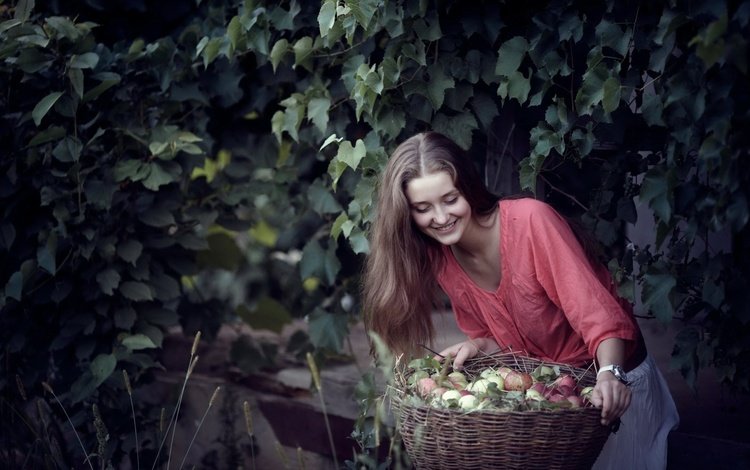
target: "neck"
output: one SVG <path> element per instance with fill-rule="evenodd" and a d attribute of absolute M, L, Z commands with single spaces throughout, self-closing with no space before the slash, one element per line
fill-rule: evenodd
<path fill-rule="evenodd" d="M 497 224 L 499 219 L 497 210 L 483 219 L 473 219 L 460 241 L 454 247 L 454 251 L 459 251 L 462 255 L 470 257 L 484 257 L 486 253 L 495 250 L 496 244 L 489 242 L 495 240 L 498 235 Z"/>

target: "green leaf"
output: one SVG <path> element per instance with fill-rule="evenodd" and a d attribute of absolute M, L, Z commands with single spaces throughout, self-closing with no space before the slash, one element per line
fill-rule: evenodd
<path fill-rule="evenodd" d="M 131 263 L 134 267 L 141 254 L 143 249 L 143 245 L 138 241 L 134 239 L 128 239 L 118 245 L 117 250 L 117 255 L 126 262 Z"/>
<path fill-rule="evenodd" d="M 380 2 L 376 0 L 347 0 L 346 4 L 351 10 L 352 14 L 358 23 L 365 29 L 367 28 L 371 20 L 378 8 Z"/>
<path fill-rule="evenodd" d="M 665 123 L 663 119 L 663 105 L 660 94 L 655 93 L 644 93 L 643 98 L 643 102 L 641 108 L 641 113 L 647 125 L 652 126 L 665 126 Z"/>
<path fill-rule="evenodd" d="M 307 195 L 311 208 L 321 215 L 339 212 L 342 210 L 341 205 L 335 199 L 329 190 L 321 184 L 319 179 L 309 186 Z"/>
<path fill-rule="evenodd" d="M 469 113 L 463 113 L 449 117 L 445 114 L 439 113 L 433 121 L 432 126 L 435 131 L 442 133 L 452 139 L 463 149 L 467 150 L 471 147 L 473 131 L 478 128 L 477 122 L 473 115 Z"/>
<path fill-rule="evenodd" d="M 604 94 L 604 83 L 610 76 L 609 71 L 603 63 L 599 64 L 588 70 L 584 75 L 582 84 L 576 95 L 575 101 L 579 115 L 591 114 L 593 107 L 602 101 Z"/>
<path fill-rule="evenodd" d="M 58 160 L 65 163 L 76 162 L 78 161 L 83 147 L 81 142 L 75 137 L 67 137 L 60 141 L 53 150 L 52 155 Z"/>
<path fill-rule="evenodd" d="M 345 315 L 338 314 L 331 314 L 319 308 L 317 308 L 310 317 L 309 326 L 309 334 L 312 344 L 317 348 L 323 348 L 332 350 L 337 352 L 342 350 L 345 339 L 348 333 L 348 323 Z"/>
<path fill-rule="evenodd" d="M 38 266 L 46 271 L 50 274 L 55 275 L 56 273 L 56 264 L 57 242 L 57 235 L 53 232 L 48 237 L 45 245 L 38 248 L 37 253 L 37 258 Z"/>
<path fill-rule="evenodd" d="M 137 317 L 135 310 L 131 307 L 127 307 L 115 311 L 114 316 L 114 322 L 116 327 L 121 329 L 128 330 L 134 325 Z"/>
<path fill-rule="evenodd" d="M 36 126 L 38 127 L 44 117 L 49 111 L 52 107 L 62 95 L 62 92 L 54 92 L 49 94 L 43 98 L 37 103 L 32 112 L 32 117 Z"/>
<path fill-rule="evenodd" d="M 618 108 L 620 99 L 621 91 L 620 82 L 617 77 L 611 76 L 603 83 L 603 91 L 602 104 L 605 112 L 610 113 Z"/>
<path fill-rule="evenodd" d="M 528 41 L 524 38 L 520 36 L 515 36 L 502 44 L 498 51 L 498 59 L 495 69 L 495 73 L 500 76 L 510 77 L 513 73 L 517 71 L 529 47 Z"/>
<path fill-rule="evenodd" d="M 309 102 L 307 108 L 307 116 L 313 123 L 320 132 L 320 133 L 324 135 L 329 121 L 329 114 L 328 114 L 331 104 L 330 98 L 325 97 L 323 98 L 312 98 Z"/>
<path fill-rule="evenodd" d="M 665 223 L 670 223 L 672 216 L 672 187 L 667 174 L 655 169 L 646 174 L 642 183 L 640 193 L 640 200 L 644 203 L 648 203 L 658 217 Z"/>
<path fill-rule="evenodd" d="M 643 286 L 642 299 L 644 303 L 644 307 L 650 309 L 659 320 L 665 323 L 669 323 L 672 319 L 674 311 L 670 300 L 669 295 L 676 285 L 676 279 L 670 274 L 645 274 L 643 282 Z"/>
<path fill-rule="evenodd" d="M 446 75 L 439 63 L 436 63 L 429 67 L 428 71 L 430 78 L 427 88 L 427 94 L 434 109 L 437 110 L 442 106 L 445 98 L 445 90 L 455 87 L 455 82 L 452 77 Z"/>
<path fill-rule="evenodd" d="M 282 38 L 277 41 L 272 48 L 269 57 L 271 61 L 274 72 L 275 72 L 279 64 L 287 52 L 289 47 L 289 43 L 286 39 Z"/>
<path fill-rule="evenodd" d="M 204 69 L 207 69 L 210 64 L 215 60 L 219 53 L 223 42 L 223 38 L 221 37 L 210 38 L 205 46 L 202 51 Z"/>
<path fill-rule="evenodd" d="M 318 240 L 311 240 L 305 245 L 299 265 L 301 279 L 304 280 L 315 277 L 320 279 L 328 286 L 335 284 L 336 277 L 341 267 L 340 263 L 335 253 L 335 243 L 330 243 L 328 249 L 325 251 Z"/>
<path fill-rule="evenodd" d="M 531 86 L 530 83 L 530 78 L 525 77 L 520 71 L 514 71 L 508 79 L 508 97 L 517 99 L 520 104 L 523 104 L 527 101 Z"/>
<path fill-rule="evenodd" d="M 54 62 L 54 57 L 35 48 L 23 49 L 19 54 L 16 63 L 19 68 L 26 73 L 33 74 L 50 66 Z"/>
<path fill-rule="evenodd" d="M 115 270 L 111 268 L 107 268 L 97 273 L 96 278 L 102 292 L 109 296 L 113 295 L 114 289 L 118 288 L 121 278 L 120 274 Z"/>
<path fill-rule="evenodd" d="M 98 74 L 91 78 L 101 80 L 100 83 L 85 93 L 82 101 L 87 102 L 97 98 L 107 90 L 120 82 L 121 78 L 119 74 L 108 72 Z"/>
<path fill-rule="evenodd" d="M 336 0 L 326 0 L 322 5 L 317 17 L 320 31 L 320 35 L 323 39 L 326 37 L 334 25 L 336 18 Z"/>
<path fill-rule="evenodd" d="M 122 341 L 122 344 L 130 350 L 134 350 L 149 349 L 156 348 L 157 346 L 152 339 L 144 334 L 136 334 L 134 335 L 125 337 Z"/>
<path fill-rule="evenodd" d="M 76 27 L 76 25 L 69 18 L 58 16 L 49 17 L 45 20 L 48 26 L 60 37 L 70 39 L 71 41 L 75 41 L 80 37 L 81 33 Z"/>
<path fill-rule="evenodd" d="M 342 232 L 343 226 L 346 222 L 350 222 L 346 212 L 341 212 L 333 223 L 331 227 L 330 233 L 332 238 L 336 240 Z"/>
<path fill-rule="evenodd" d="M 8 281 L 5 286 L 4 291 L 6 297 L 21 301 L 22 296 L 23 284 L 24 279 L 21 271 L 18 271 L 11 275 Z"/>
<path fill-rule="evenodd" d="M 281 333 L 284 327 L 292 321 L 291 313 L 280 303 L 271 297 L 263 296 L 257 303 L 255 307 L 251 310 L 241 304 L 236 310 L 237 315 L 246 323 L 254 329 L 258 330 L 261 329 L 269 330 L 276 333 Z"/>
<path fill-rule="evenodd" d="M 143 301 L 154 300 L 151 291 L 148 285 L 141 282 L 133 281 L 125 281 L 119 285 L 119 290 L 123 295 L 125 297 L 136 302 Z"/>
<path fill-rule="evenodd" d="M 97 387 L 110 377 L 115 369 L 117 361 L 113 354 L 98 354 L 90 364 L 89 368 L 95 380 L 96 387 Z"/>
<path fill-rule="evenodd" d="M 370 250 L 369 247 L 369 242 L 365 233 L 358 229 L 353 231 L 351 235 L 348 238 L 350 245 L 352 249 L 355 254 L 368 254 Z"/>
<path fill-rule="evenodd" d="M 340 144 L 338 154 L 337 152 L 336 158 L 343 162 L 353 170 L 357 169 L 361 160 L 366 154 L 366 148 L 364 142 L 359 138 L 355 143 L 355 147 L 352 147 L 349 141 L 345 141 Z"/>
<path fill-rule="evenodd" d="M 617 24 L 602 19 L 596 27 L 596 33 L 599 43 L 603 46 L 609 47 L 616 51 L 619 55 L 624 56 L 626 53 L 632 37 L 632 32 L 629 28 L 625 33 Z"/>
<path fill-rule="evenodd" d="M 226 34 L 230 44 L 232 53 L 236 50 L 241 36 L 241 28 L 242 28 L 239 16 L 234 16 L 230 21 L 227 27 L 227 32 Z"/>
<path fill-rule="evenodd" d="M 20 22 L 24 22 L 28 21 L 33 10 L 35 5 L 35 0 L 19 0 L 15 7 L 14 15 L 14 19 Z"/>
<path fill-rule="evenodd" d="M 148 169 L 148 176 L 143 181 L 143 185 L 148 189 L 152 191 L 158 191 L 161 186 L 171 183 L 179 177 L 179 173 L 175 176 L 170 172 L 165 170 L 161 163 L 152 160 L 145 165 Z M 174 168 L 178 171 L 181 171 L 181 167 L 176 164 Z"/>
<path fill-rule="evenodd" d="M 302 66 L 312 72 L 312 63 L 313 41 L 311 37 L 305 36 L 296 41 L 292 48 L 295 56 L 295 66 Z"/>
<path fill-rule="evenodd" d="M 82 70 L 75 68 L 70 68 L 68 71 L 68 77 L 70 81 L 74 91 L 79 98 L 83 98 L 84 92 L 84 78 Z"/>
<path fill-rule="evenodd" d="M 73 55 L 70 60 L 69 67 L 76 69 L 91 69 L 95 68 L 99 61 L 99 55 L 93 52 L 89 52 L 79 55 Z"/>
<path fill-rule="evenodd" d="M 40 132 L 35 135 L 28 144 L 30 147 L 40 145 L 52 141 L 57 140 L 65 136 L 66 132 L 64 128 L 60 126 L 52 126 Z"/>
<path fill-rule="evenodd" d="M 161 206 L 153 206 L 143 212 L 138 216 L 140 220 L 147 225 L 154 227 L 167 227 L 176 223 L 173 215 L 169 210 Z"/>

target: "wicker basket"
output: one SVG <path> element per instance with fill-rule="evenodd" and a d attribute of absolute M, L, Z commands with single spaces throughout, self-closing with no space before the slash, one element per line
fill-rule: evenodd
<path fill-rule="evenodd" d="M 416 468 L 428 470 L 451 469 L 568 469 L 591 468 L 609 435 L 609 428 L 600 424 L 600 410 L 590 407 L 567 409 L 504 412 L 487 410 L 467 412 L 451 409 L 439 409 L 426 405 L 413 405 L 404 395 L 405 386 L 397 383 L 391 400 L 397 414 L 397 423 L 410 459 Z M 486 367 L 508 366 L 521 371 L 530 372 L 543 362 L 531 358 L 511 353 L 502 353 L 465 362 L 466 376 L 473 377 Z M 584 387 L 595 383 L 595 376 L 593 372 L 560 364 L 544 362 L 545 365 L 559 366 L 561 372 L 572 373 Z"/>

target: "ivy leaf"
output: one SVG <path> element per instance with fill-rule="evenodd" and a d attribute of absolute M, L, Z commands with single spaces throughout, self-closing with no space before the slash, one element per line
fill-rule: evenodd
<path fill-rule="evenodd" d="M 370 252 L 369 246 L 369 242 L 366 235 L 362 230 L 356 229 L 352 233 L 348 238 L 348 240 L 352 249 L 355 254 L 366 254 Z"/>
<path fill-rule="evenodd" d="M 227 27 L 227 33 L 226 33 L 229 43 L 231 47 L 230 51 L 230 55 L 232 55 L 236 49 L 238 45 L 241 35 L 241 27 L 242 27 L 239 16 L 235 15 L 230 21 Z"/>
<path fill-rule="evenodd" d="M 471 100 L 471 106 L 483 129 L 489 130 L 493 121 L 498 115 L 498 110 L 497 103 L 487 93 L 477 93 Z"/>
<path fill-rule="evenodd" d="M 115 270 L 111 268 L 107 268 L 97 273 L 96 278 L 102 292 L 109 296 L 113 295 L 114 289 L 118 288 L 121 278 L 120 274 Z"/>
<path fill-rule="evenodd" d="M 235 311 L 243 321 L 254 329 L 262 329 L 269 330 L 276 333 L 281 333 L 284 327 L 292 321 L 292 317 L 288 310 L 280 303 L 271 297 L 263 296 L 252 310 L 241 304 Z"/>
<path fill-rule="evenodd" d="M 91 77 L 100 81 L 101 82 L 84 94 L 82 101 L 87 102 L 97 98 L 107 90 L 121 81 L 121 78 L 119 74 L 110 72 L 103 72 Z"/>
<path fill-rule="evenodd" d="M 271 61 L 274 73 L 275 72 L 279 64 L 287 52 L 289 47 L 289 43 L 286 39 L 282 38 L 277 41 L 272 48 L 269 57 Z"/>
<path fill-rule="evenodd" d="M 663 119 L 663 104 L 661 98 L 661 96 L 655 93 L 644 93 L 643 98 L 643 102 L 641 108 L 641 113 L 647 125 L 652 126 L 665 126 L 665 123 Z"/>
<path fill-rule="evenodd" d="M 524 38 L 520 36 L 515 36 L 502 44 L 498 51 L 498 59 L 495 68 L 495 73 L 500 76 L 510 77 L 513 73 L 517 71 L 529 47 L 528 41 Z"/>
<path fill-rule="evenodd" d="M 583 78 L 583 82 L 576 96 L 575 101 L 580 115 L 591 114 L 593 107 L 602 101 L 604 93 L 604 83 L 609 77 L 609 71 L 602 62 L 592 68 L 588 69 Z"/>
<path fill-rule="evenodd" d="M 112 374 L 115 369 L 117 361 L 113 354 L 98 354 L 90 364 L 89 368 L 95 380 L 95 387 L 97 387 L 103 383 Z"/>
<path fill-rule="evenodd" d="M 122 340 L 122 344 L 130 350 L 152 349 L 157 347 L 153 340 L 148 336 L 141 333 L 126 337 Z"/>
<path fill-rule="evenodd" d="M 312 73 L 312 60 L 311 55 L 313 51 L 313 41 L 311 37 L 305 36 L 296 41 L 292 48 L 295 56 L 295 66 L 302 66 Z"/>
<path fill-rule="evenodd" d="M 336 19 L 336 0 L 326 0 L 321 6 L 321 8 L 317 17 L 320 31 L 320 37 L 325 38 L 333 27 Z"/>
<path fill-rule="evenodd" d="M 125 297 L 136 302 L 143 301 L 154 300 L 151 291 L 148 285 L 141 282 L 133 281 L 125 281 L 119 286 L 119 290 L 123 295 Z"/>
<path fill-rule="evenodd" d="M 64 128 L 60 126 L 50 126 L 50 127 L 36 134 L 29 142 L 29 147 L 40 145 L 49 142 L 57 140 L 65 136 L 66 132 Z"/>
<path fill-rule="evenodd" d="M 462 148 L 466 150 L 471 147 L 473 131 L 478 128 L 477 122 L 473 115 L 469 113 L 463 113 L 450 117 L 439 112 L 433 121 L 432 126 L 435 131 L 442 133 L 452 139 Z"/>
<path fill-rule="evenodd" d="M 621 91 L 620 82 L 617 77 L 611 76 L 603 83 L 603 91 L 602 104 L 605 112 L 610 113 L 618 108 L 620 99 Z"/>
<path fill-rule="evenodd" d="M 43 98 L 37 103 L 32 112 L 32 117 L 36 126 L 38 127 L 44 117 L 63 94 L 62 92 L 54 92 L 49 94 Z"/>
<path fill-rule="evenodd" d="M 442 67 L 439 63 L 431 65 L 428 70 L 430 78 L 427 88 L 427 95 L 435 110 L 439 109 L 443 105 L 446 90 L 455 87 L 455 81 L 443 71 Z"/>
<path fill-rule="evenodd" d="M 56 264 L 57 242 L 57 235 L 53 232 L 48 237 L 45 245 L 38 248 L 37 253 L 37 261 L 39 266 L 50 274 L 55 275 L 56 273 Z"/>
<path fill-rule="evenodd" d="M 520 71 L 514 71 L 508 79 L 508 92 L 507 94 L 509 98 L 514 98 L 518 100 L 519 104 L 523 104 L 527 101 L 531 86 L 530 83 L 530 78 L 525 77 Z"/>
<path fill-rule="evenodd" d="M 672 319 L 674 311 L 669 296 L 672 290 L 676 285 L 676 279 L 670 274 L 645 274 L 643 282 L 643 287 L 642 298 L 644 303 L 644 307 L 650 309 L 659 320 L 665 323 L 669 323 Z"/>
<path fill-rule="evenodd" d="M 152 191 L 157 191 L 162 186 L 175 181 L 175 177 L 180 175 L 173 175 L 171 172 L 165 171 L 164 167 L 157 161 L 151 161 L 145 165 L 148 169 L 148 176 L 141 183 L 148 189 Z M 181 166 L 175 165 L 176 170 L 181 171 Z"/>
<path fill-rule="evenodd" d="M 351 222 L 348 217 L 346 213 L 342 211 L 333 223 L 331 227 L 330 233 L 331 237 L 335 240 L 339 237 L 342 232 L 344 224 L 348 222 Z M 344 235 L 347 236 L 347 234 Z"/>
<path fill-rule="evenodd" d="M 596 28 L 597 39 L 601 45 L 609 47 L 616 51 L 620 56 L 624 56 L 630 43 L 630 40 L 632 36 L 632 32 L 629 28 L 625 33 L 617 24 L 605 20 L 601 20 Z"/>
<path fill-rule="evenodd" d="M 81 142 L 77 138 L 68 136 L 57 144 L 53 150 L 52 155 L 58 160 L 65 163 L 76 162 L 79 160 L 83 146 Z"/>
<path fill-rule="evenodd" d="M 308 189 L 307 195 L 311 208 L 321 215 L 339 212 L 343 209 L 341 206 L 335 199 L 329 190 L 323 186 L 320 180 L 316 180 Z"/>
<path fill-rule="evenodd" d="M 343 348 L 344 340 L 348 332 L 348 325 L 346 315 L 328 313 L 318 307 L 310 317 L 309 328 L 309 334 L 312 344 L 317 348 L 323 348 L 332 350 L 338 352 Z"/>
<path fill-rule="evenodd" d="M 6 297 L 21 301 L 22 296 L 23 284 L 23 275 L 21 271 L 18 271 L 13 274 L 10 277 L 4 288 L 4 293 Z"/>
<path fill-rule="evenodd" d="M 299 265 L 301 279 L 304 280 L 314 277 L 320 279 L 328 285 L 334 284 L 341 265 L 335 253 L 335 243 L 330 243 L 328 249 L 325 251 L 318 240 L 312 240 L 305 245 Z"/>
<path fill-rule="evenodd" d="M 671 189 L 671 185 L 666 174 L 657 170 L 652 170 L 645 176 L 641 186 L 640 195 L 640 200 L 644 203 L 648 203 L 658 217 L 665 223 L 669 223 L 672 217 Z"/>
<path fill-rule="evenodd" d="M 365 29 L 367 28 L 374 15 L 378 8 L 380 2 L 376 0 L 347 0 L 346 4 L 351 10 L 352 14 L 358 23 Z"/>
<path fill-rule="evenodd" d="M 331 104 L 331 99 L 326 97 L 324 98 L 312 98 L 309 102 L 307 108 L 307 116 L 313 123 L 320 132 L 322 134 L 324 134 L 328 125 L 329 119 L 329 114 L 328 114 Z"/>

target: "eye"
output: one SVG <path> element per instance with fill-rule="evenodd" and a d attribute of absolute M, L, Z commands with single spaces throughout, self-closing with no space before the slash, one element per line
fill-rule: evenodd
<path fill-rule="evenodd" d="M 452 196 L 445 200 L 446 205 L 447 204 L 450 205 L 455 204 L 458 200 L 458 196 Z"/>
<path fill-rule="evenodd" d="M 418 207 L 416 206 L 411 209 L 417 213 L 422 214 L 428 212 L 429 208 L 428 206 Z"/>

